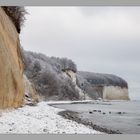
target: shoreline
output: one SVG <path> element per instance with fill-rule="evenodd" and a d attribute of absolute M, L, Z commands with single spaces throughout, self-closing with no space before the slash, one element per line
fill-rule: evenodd
<path fill-rule="evenodd" d="M 108 134 L 140 134 L 140 109 L 139 111 L 140 105 L 140 101 L 109 101 L 103 102 L 105 101 L 97 101 L 99 102 L 94 101 L 96 102 L 85 103 L 81 103 L 63 104 L 51 104 L 51 106 L 62 109 L 64 109 L 65 110 L 61 112 L 58 114 L 62 116 L 65 118 L 76 121 L 76 122 L 81 123 L 87 126 L 91 126 L 92 128 L 101 132 L 104 132 Z"/>
<path fill-rule="evenodd" d="M 122 134 L 119 130 L 117 131 L 113 131 L 115 130 L 108 129 L 104 127 L 99 126 L 94 124 L 90 121 L 83 119 L 81 117 L 80 118 L 78 114 L 80 113 L 72 111 L 71 111 L 65 110 L 67 111 L 62 111 L 57 114 L 65 118 L 66 119 L 68 119 L 76 122 L 80 124 L 84 124 L 83 125 L 92 127 L 94 130 L 102 132 L 106 134 Z"/>

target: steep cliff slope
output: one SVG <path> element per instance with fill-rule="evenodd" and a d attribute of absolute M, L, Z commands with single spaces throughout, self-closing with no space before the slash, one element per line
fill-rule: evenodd
<path fill-rule="evenodd" d="M 20 51 L 20 47 L 19 36 L 17 31 L 12 21 L 11 20 L 1 7 L 0 8 L 0 81 L 1 79 L 0 86 L 0 108 L 15 107 L 16 107 L 20 106 L 23 102 L 24 91 L 23 76 L 23 66 L 22 59 Z"/>

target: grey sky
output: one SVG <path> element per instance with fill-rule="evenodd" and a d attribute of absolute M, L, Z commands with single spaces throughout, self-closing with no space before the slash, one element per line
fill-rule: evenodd
<path fill-rule="evenodd" d="M 130 89 L 130 98 L 135 99 L 140 98 L 140 46 L 140 7 L 26 7 L 29 14 L 26 17 L 26 22 L 21 34 L 21 43 L 24 49 L 43 53 L 49 56 L 67 57 L 72 59 L 77 65 L 79 70 L 91 71 L 95 72 L 115 74 L 124 78 L 128 82 Z"/>

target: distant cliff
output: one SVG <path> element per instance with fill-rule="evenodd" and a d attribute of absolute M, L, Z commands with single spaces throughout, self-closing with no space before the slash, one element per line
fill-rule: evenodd
<path fill-rule="evenodd" d="M 100 99 L 98 98 L 113 100 L 129 100 L 128 87 L 128 86 L 127 82 L 123 79 L 117 76 L 110 74 L 102 74 L 100 73 L 86 72 L 81 71 L 77 73 L 78 82 L 79 88 L 80 86 L 82 90 L 88 94 L 88 96 L 92 98 L 93 99 Z"/>
<path fill-rule="evenodd" d="M 25 51 L 23 50 L 24 57 L 25 63 L 25 73 L 29 79 L 35 86 L 36 89 L 40 95 L 44 96 L 45 100 L 71 100 L 92 99 L 100 99 L 98 98 L 114 100 L 113 99 L 118 100 L 122 99 L 125 100 L 129 99 L 128 92 L 128 86 L 126 81 L 119 77 L 114 75 L 108 74 L 103 74 L 84 72 L 78 72 L 75 63 L 71 60 L 64 58 L 48 57 L 43 54 Z"/>
<path fill-rule="evenodd" d="M 21 105 L 22 105 L 23 101 L 24 92 L 23 75 L 23 71 L 24 65 L 23 67 L 22 57 L 20 51 L 20 45 L 19 36 L 16 28 L 10 17 L 9 17 L 3 9 L 4 8 L 0 7 L 0 81 L 1 79 L 0 86 L 0 108 L 17 107 Z"/>

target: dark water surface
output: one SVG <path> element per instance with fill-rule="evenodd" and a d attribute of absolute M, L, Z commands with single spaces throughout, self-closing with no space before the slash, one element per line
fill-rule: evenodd
<path fill-rule="evenodd" d="M 75 111 L 79 113 L 79 117 L 83 119 L 84 120 L 88 120 L 92 122 L 93 124 L 107 128 L 115 131 L 119 130 L 121 133 L 130 134 L 140 134 L 140 101 L 105 101 L 107 102 L 99 101 L 92 101 L 94 102 L 86 103 L 67 104 L 53 104 L 54 107 L 60 108 L 72 111 Z"/>

